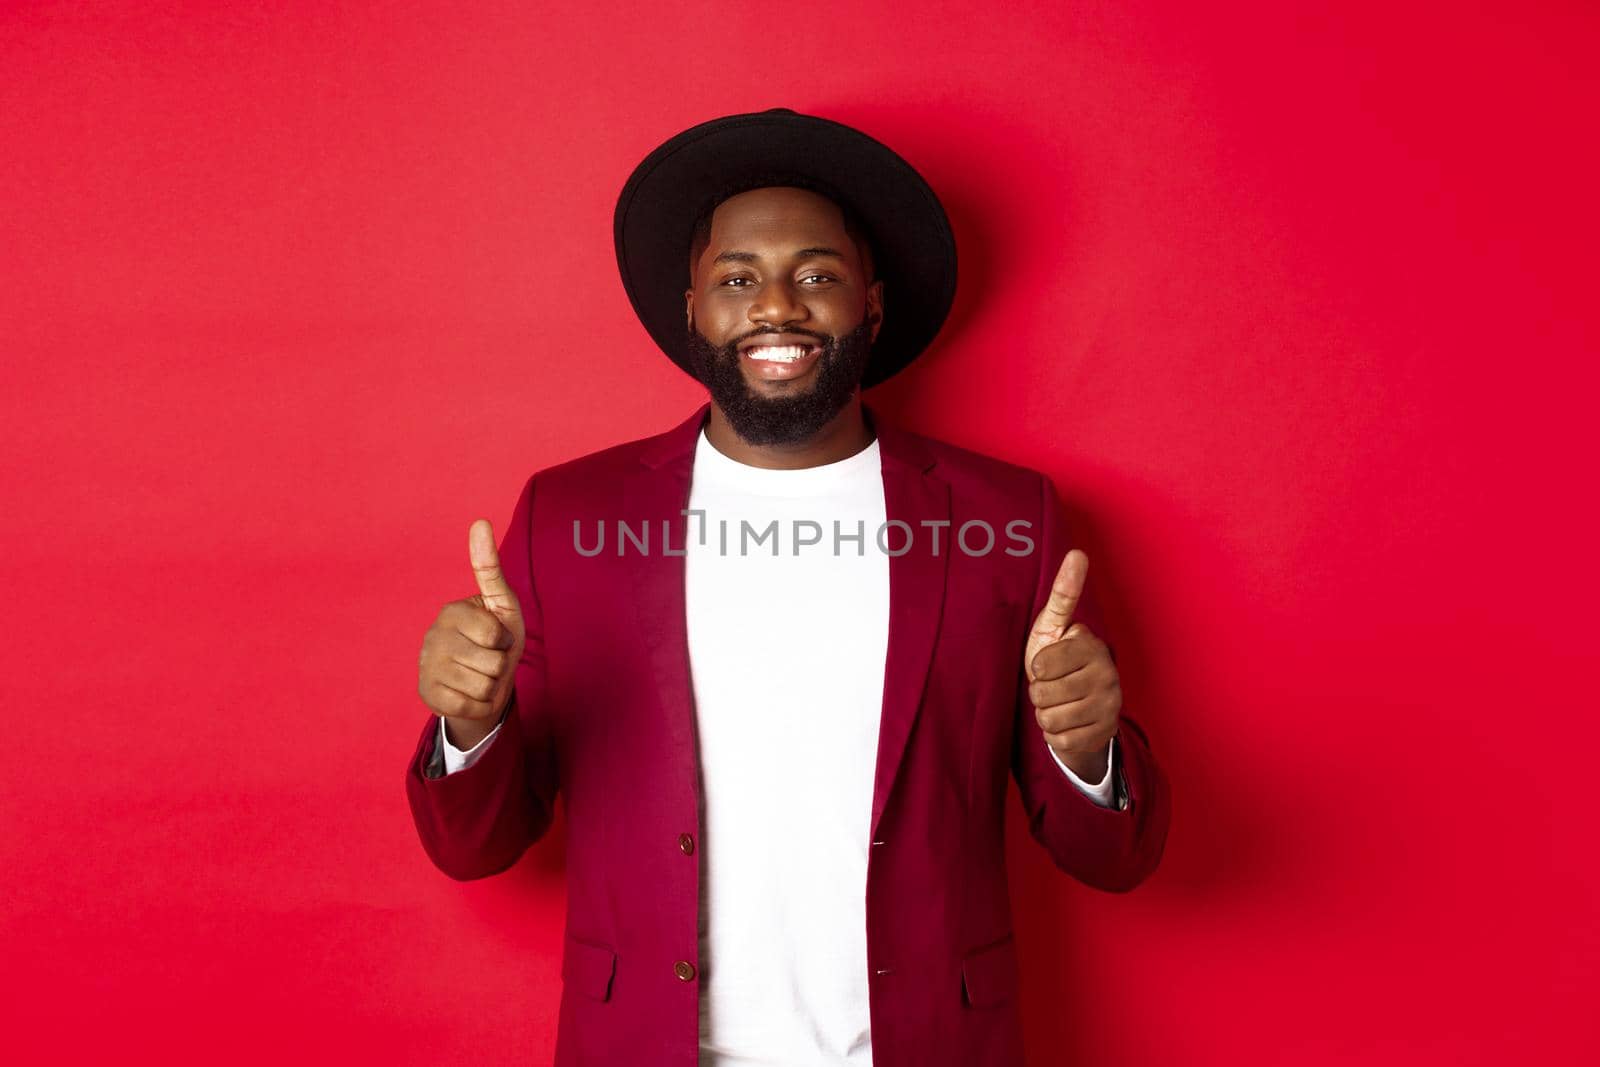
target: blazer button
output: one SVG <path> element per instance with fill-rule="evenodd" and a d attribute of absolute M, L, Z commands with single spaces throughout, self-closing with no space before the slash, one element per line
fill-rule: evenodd
<path fill-rule="evenodd" d="M 674 972 L 677 978 L 685 982 L 691 981 L 695 977 L 696 971 L 695 967 L 687 961 L 680 960 L 674 963 Z"/>
<path fill-rule="evenodd" d="M 678 844 L 682 852 L 687 855 L 693 854 L 695 846 L 693 836 L 687 833 L 679 834 L 678 840 Z"/>

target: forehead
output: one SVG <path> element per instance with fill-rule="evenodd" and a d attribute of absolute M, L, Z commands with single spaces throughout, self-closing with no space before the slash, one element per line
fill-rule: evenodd
<path fill-rule="evenodd" d="M 790 239 L 809 243 L 813 239 L 847 240 L 841 209 L 828 198 L 808 190 L 790 187 L 766 187 L 740 193 L 722 202 L 714 211 L 711 222 L 710 245 L 714 247 L 745 241 L 777 241 Z"/>

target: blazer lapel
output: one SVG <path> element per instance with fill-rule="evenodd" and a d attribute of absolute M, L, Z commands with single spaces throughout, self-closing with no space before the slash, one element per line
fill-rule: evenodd
<path fill-rule="evenodd" d="M 697 768 L 695 777 L 684 782 L 692 795 L 671 798 L 698 812 L 698 753 L 696 744 L 692 682 L 687 642 L 684 552 L 689 523 L 683 512 L 688 507 L 695 446 L 710 404 L 705 402 L 691 417 L 650 441 L 640 454 L 641 463 L 626 479 L 622 493 L 629 523 L 647 522 L 649 551 L 627 553 L 632 562 L 626 592 L 645 623 L 639 630 L 648 650 L 661 713 L 666 756 Z"/>
<path fill-rule="evenodd" d="M 946 571 L 953 532 L 949 525 L 951 510 L 948 484 L 929 473 L 935 460 L 918 439 L 881 420 L 869 407 L 862 405 L 879 443 L 885 492 L 886 519 L 895 524 L 886 531 L 885 540 L 892 551 L 911 541 L 911 550 L 890 557 L 890 607 L 888 642 L 871 821 L 871 840 L 876 840 L 878 825 L 890 795 L 920 705 L 944 602 Z M 946 523 L 938 531 L 940 551 L 933 552 L 933 529 L 923 523 Z"/>

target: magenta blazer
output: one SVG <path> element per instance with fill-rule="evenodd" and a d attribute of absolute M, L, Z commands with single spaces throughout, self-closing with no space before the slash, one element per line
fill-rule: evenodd
<path fill-rule="evenodd" d="M 437 722 L 430 715 L 405 776 L 408 801 L 425 851 L 453 879 L 476 879 L 506 870 L 549 828 L 558 790 L 567 815 L 567 912 L 555 1063 L 560 1067 L 695 1067 L 698 1057 L 697 844 L 701 830 L 695 714 L 687 649 L 683 557 L 660 551 L 663 528 L 675 553 L 683 548 L 694 449 L 709 403 L 675 428 L 542 470 L 526 481 L 500 547 L 503 570 L 525 613 L 528 640 L 501 732 L 471 768 L 442 777 Z M 1117 808 L 1103 808 L 1077 790 L 1050 756 L 1027 698 L 1022 659 L 1025 637 L 1069 544 L 1056 491 L 1042 474 L 891 426 L 866 408 L 881 448 L 887 517 L 910 525 L 912 548 L 890 559 L 890 623 L 865 890 L 872 1046 L 875 1067 L 967 1067 L 1022 1064 L 1018 969 L 1002 843 L 1008 772 L 1016 778 L 1031 832 L 1061 870 L 1089 886 L 1116 892 L 1132 889 L 1157 867 L 1169 825 L 1169 789 L 1142 729 L 1123 713 L 1116 747 Z M 992 552 L 975 526 L 963 551 L 951 536 L 973 518 L 985 520 L 997 534 Z M 616 518 L 649 533 L 648 551 L 614 541 Z M 585 556 L 574 547 L 574 519 L 583 521 L 583 547 L 593 549 L 599 521 L 608 528 L 604 552 Z M 1034 551 L 1020 556 L 1006 523 L 1027 520 Z M 1107 636 L 1087 595 L 1077 613 L 1102 639 Z M 948 521 L 936 549 L 925 521 Z M 907 543 L 898 527 L 887 536 L 891 552 Z"/>

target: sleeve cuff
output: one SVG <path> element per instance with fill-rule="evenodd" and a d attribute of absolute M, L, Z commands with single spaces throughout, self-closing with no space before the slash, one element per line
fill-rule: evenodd
<path fill-rule="evenodd" d="M 494 729 L 472 748 L 465 750 L 457 749 L 449 740 L 442 716 L 439 722 L 439 745 L 443 756 L 444 774 L 448 775 L 470 767 L 484 752 L 498 733 L 502 724 L 497 724 Z"/>
<path fill-rule="evenodd" d="M 1113 737 L 1108 745 L 1106 769 L 1099 782 L 1094 784 L 1087 783 L 1062 761 L 1057 753 L 1046 743 L 1051 756 L 1073 785 L 1101 807 L 1111 808 L 1115 806 L 1115 785 L 1112 770 L 1115 764 L 1116 737 Z"/>

